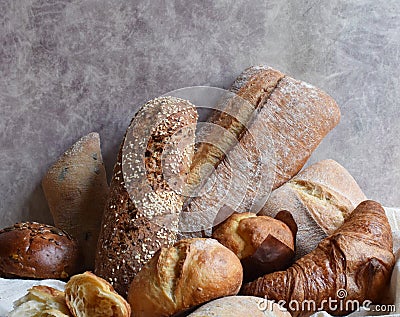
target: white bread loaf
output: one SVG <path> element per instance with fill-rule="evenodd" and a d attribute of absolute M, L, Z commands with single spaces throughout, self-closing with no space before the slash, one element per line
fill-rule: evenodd
<path fill-rule="evenodd" d="M 345 168 L 333 160 L 324 160 L 310 166 L 302 171 L 288 182 L 272 192 L 267 202 L 259 214 L 262 215 L 275 216 L 279 211 L 284 210 L 291 212 L 298 226 L 296 249 L 297 247 L 296 256 L 298 258 L 312 251 L 324 238 L 333 233 L 336 229 L 342 225 L 344 221 L 351 213 L 359 203 L 367 199 L 355 180 Z"/>
<path fill-rule="evenodd" d="M 237 294 L 242 284 L 243 271 L 239 260 L 235 254 L 216 240 L 210 239 L 195 238 L 182 240 L 168 248 L 162 248 L 142 269 L 134 278 L 129 288 L 128 299 L 132 309 L 132 315 L 136 317 L 169 316 L 183 312 L 198 305 L 219 297 Z"/>

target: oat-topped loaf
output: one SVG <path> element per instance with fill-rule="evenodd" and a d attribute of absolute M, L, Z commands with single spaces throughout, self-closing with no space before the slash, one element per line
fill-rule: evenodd
<path fill-rule="evenodd" d="M 59 279 L 65 279 L 79 271 L 79 254 L 77 242 L 67 233 L 55 227 L 49 225 L 32 222 L 25 222 L 21 223 L 17 223 L 12 226 L 0 230 L 0 277 L 13 278 L 17 277 L 26 278 L 35 278 L 42 279 L 46 278 Z"/>
<path fill-rule="evenodd" d="M 95 264 L 95 273 L 109 281 L 119 294 L 126 295 L 129 283 L 145 263 L 162 247 L 172 245 L 176 240 L 178 221 L 184 199 L 181 195 L 193 154 L 195 134 L 195 128 L 198 116 L 196 109 L 191 103 L 185 100 L 173 97 L 161 97 L 147 102 L 139 111 L 132 120 L 128 128 L 120 149 L 111 184 L 109 200 L 106 204 L 98 246 Z"/>

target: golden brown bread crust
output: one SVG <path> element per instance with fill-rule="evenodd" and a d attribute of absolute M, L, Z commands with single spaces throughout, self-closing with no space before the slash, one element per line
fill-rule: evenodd
<path fill-rule="evenodd" d="M 199 238 L 182 240 L 176 243 L 173 247 L 163 248 L 146 264 L 133 280 L 129 288 L 128 299 L 134 316 L 169 316 L 213 299 L 224 296 L 238 294 L 242 281 L 242 269 L 239 259 L 228 249 L 213 239 L 203 239 Z"/>
<path fill-rule="evenodd" d="M 228 158 L 224 158 L 207 181 L 203 187 L 212 189 L 196 197 L 190 199 L 183 210 L 190 215 L 185 219 L 188 223 L 186 227 L 195 227 L 195 218 L 189 214 L 201 215 L 205 219 L 210 219 L 206 225 L 211 225 L 223 208 L 229 208 L 233 210 L 245 210 L 258 212 L 265 203 L 270 190 L 279 186 L 294 176 L 304 165 L 311 154 L 328 132 L 338 124 L 340 117 L 340 111 L 335 101 L 327 94 L 315 87 L 304 82 L 286 76 L 281 78 L 267 98 L 261 98 L 262 102 L 258 107 L 256 115 L 247 129 L 242 135 L 239 143 L 230 149 Z M 267 72 L 266 68 L 259 67 L 252 71 L 250 79 L 258 74 Z"/>
<path fill-rule="evenodd" d="M 291 212 L 298 226 L 296 258 L 299 258 L 312 251 L 322 239 L 336 230 L 360 202 L 366 200 L 366 197 L 354 179 L 346 169 L 338 163 L 333 160 L 323 160 L 308 167 L 282 186 L 272 192 L 268 200 L 259 213 L 261 215 L 275 216 L 281 210 L 287 210 Z"/>
<path fill-rule="evenodd" d="M 317 307 L 323 306 L 323 309 L 334 315 L 342 315 L 350 312 L 350 305 L 337 306 L 338 310 L 331 311 L 328 304 L 328 299 L 349 301 L 357 299 L 361 306 L 364 300 L 369 300 L 374 303 L 379 302 L 387 289 L 395 259 L 392 251 L 393 245 L 391 229 L 384 211 L 379 203 L 370 200 L 361 202 L 340 228 L 321 242 L 315 250 L 295 262 L 288 270 L 269 274 L 262 277 L 251 283 L 245 285 L 242 289 L 242 294 L 264 297 L 277 301 L 282 300 L 288 303 L 295 301 L 301 305 L 306 301 L 313 301 Z M 293 316 L 308 316 L 316 309 L 311 306 L 301 306 L 304 311 L 291 311 Z M 346 294 L 345 298 L 340 298 L 342 294 Z"/>
<path fill-rule="evenodd" d="M 115 291 L 111 285 L 103 279 L 90 272 L 86 272 L 82 274 L 74 275 L 65 286 L 65 294 L 66 302 L 73 316 L 78 317 L 130 317 L 131 313 L 131 310 L 129 305 L 125 299 Z"/>
<path fill-rule="evenodd" d="M 199 133 L 203 135 L 207 133 L 205 142 L 198 143 L 190 169 L 188 179 L 188 183 L 191 187 L 193 193 L 201 186 L 216 166 L 220 163 L 227 153 L 237 142 L 240 138 L 253 117 L 256 111 L 263 103 L 267 99 L 278 83 L 285 76 L 280 72 L 269 67 L 265 67 L 262 72 L 249 73 L 245 71 L 236 80 L 231 87 L 231 91 L 237 95 L 228 95 L 227 100 L 224 98 L 217 104 L 207 122 L 213 124 L 203 126 L 204 130 Z M 221 132 L 224 134 L 222 137 Z"/>
<path fill-rule="evenodd" d="M 176 240 L 178 217 L 183 203 L 182 186 L 185 182 L 185 175 L 189 168 L 194 144 L 194 133 L 197 120 L 197 112 L 194 106 L 187 101 L 172 97 L 162 97 L 147 102 L 136 114 L 127 130 L 119 152 L 110 189 L 110 196 L 105 208 L 95 264 L 95 274 L 107 280 L 121 295 L 126 296 L 130 282 L 143 265 L 154 255 L 159 248 L 172 245 Z"/>
<path fill-rule="evenodd" d="M 7 277 L 42 278 L 65 279 L 74 274 L 80 269 L 79 264 L 79 252 L 77 242 L 67 233 L 53 226 L 31 222 L 19 223 L 12 226 L 0 230 L 0 276 Z"/>
<path fill-rule="evenodd" d="M 72 316 L 66 304 L 64 292 L 48 286 L 38 285 L 29 289 L 27 294 L 13 303 L 14 309 L 6 316 L 11 317 L 42 316 L 51 317 L 67 317 Z"/>
<path fill-rule="evenodd" d="M 214 229 L 212 236 L 222 244 L 234 252 L 242 262 L 244 273 L 244 280 L 249 281 L 268 273 L 279 270 L 285 269 L 292 263 L 295 247 L 296 231 L 292 232 L 289 226 L 282 221 L 266 216 L 257 216 L 253 213 L 235 213 Z M 292 221 L 295 227 L 296 226 L 293 220 Z"/>
<path fill-rule="evenodd" d="M 257 216 L 256 214 L 244 212 L 245 213 L 235 213 L 224 222 L 215 228 L 212 237 L 231 250 L 241 259 L 253 254 L 262 243 L 268 235 L 272 235 L 293 250 L 294 250 L 294 243 L 293 234 L 289 227 L 283 222 L 267 216 Z"/>
<path fill-rule="evenodd" d="M 108 185 L 100 147 L 100 141 L 99 134 L 93 132 L 83 137 L 79 140 L 58 159 L 48 170 L 42 181 L 42 186 L 56 227 L 64 230 L 78 240 L 84 266 L 85 270 L 93 270 L 94 266 L 95 254 L 105 204 L 108 194 L 109 189 Z"/>
<path fill-rule="evenodd" d="M 247 316 L 256 317 L 291 317 L 290 313 L 276 303 L 262 299 L 262 298 L 250 296 L 229 296 L 214 300 L 198 308 L 192 313 L 187 316 L 190 317 L 211 317 L 215 316 L 222 317 L 249 317 Z"/>

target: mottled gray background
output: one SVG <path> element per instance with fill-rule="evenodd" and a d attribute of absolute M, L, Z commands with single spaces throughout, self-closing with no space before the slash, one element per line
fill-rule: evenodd
<path fill-rule="evenodd" d="M 399 87 L 400 41 L 400 1 L 350 0 L 313 1 L 309 0 L 273 1 L 184 1 L 0 0 L 0 127 L 0 226 L 8 225 L 20 220 L 52 221 L 40 186 L 41 177 L 52 162 L 79 137 L 93 130 L 100 133 L 107 169 L 111 173 L 119 143 L 132 115 L 144 101 L 174 89 L 194 85 L 228 86 L 244 68 L 254 64 L 268 64 L 296 78 L 307 81 L 327 91 L 336 99 L 342 110 L 342 122 L 323 142 L 312 157 L 311 162 L 326 158 L 334 158 L 349 170 L 369 197 L 378 200 L 387 206 L 400 206 L 400 91 Z"/>

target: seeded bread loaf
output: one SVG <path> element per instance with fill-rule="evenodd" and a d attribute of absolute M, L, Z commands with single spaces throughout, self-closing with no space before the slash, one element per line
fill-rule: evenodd
<path fill-rule="evenodd" d="M 296 257 L 299 258 L 310 252 L 317 246 L 319 242 L 332 233 L 343 224 L 344 220 L 348 217 L 357 205 L 366 199 L 366 197 L 355 180 L 346 169 L 334 160 L 323 160 L 308 167 L 282 186 L 272 192 L 267 202 L 259 214 L 262 215 L 275 216 L 280 210 L 287 210 L 291 212 L 298 226 L 297 241 L 297 248 Z"/>
<path fill-rule="evenodd" d="M 97 251 L 95 266 L 95 274 L 105 279 L 112 284 L 116 291 L 125 296 L 132 279 L 142 267 L 161 247 L 169 246 L 176 242 L 178 219 L 184 199 L 181 193 L 193 154 L 195 126 L 198 116 L 195 107 L 187 101 L 172 97 L 162 97 L 147 102 L 137 113 L 131 122 L 124 137 L 114 169 L 114 175 L 111 183 L 110 196 L 105 209 Z"/>
<path fill-rule="evenodd" d="M 295 175 L 303 166 L 313 151 L 329 131 L 338 124 L 340 117 L 340 112 L 336 103 L 329 95 L 309 84 L 286 76 L 280 78 L 273 90 L 258 99 L 256 115 L 249 126 L 242 135 L 239 143 L 232 148 L 208 179 L 197 197 L 193 197 L 185 203 L 185 208 L 181 218 L 181 230 L 191 232 L 205 230 L 227 218 L 234 211 L 259 211 L 265 203 L 271 189 L 278 187 Z M 233 86 L 236 92 L 246 88 L 246 82 L 264 80 L 262 74 L 270 72 L 269 68 L 261 66 L 248 69 Z M 242 91 L 243 96 L 247 95 Z"/>
<path fill-rule="evenodd" d="M 83 137 L 79 140 L 69 149 L 50 167 L 42 181 L 42 185 L 55 225 L 69 233 L 78 240 L 80 250 L 84 266 L 84 270 L 94 270 L 95 253 L 105 204 L 108 194 L 109 189 L 108 185 L 100 147 L 100 139 L 99 134 L 93 132 Z"/>

